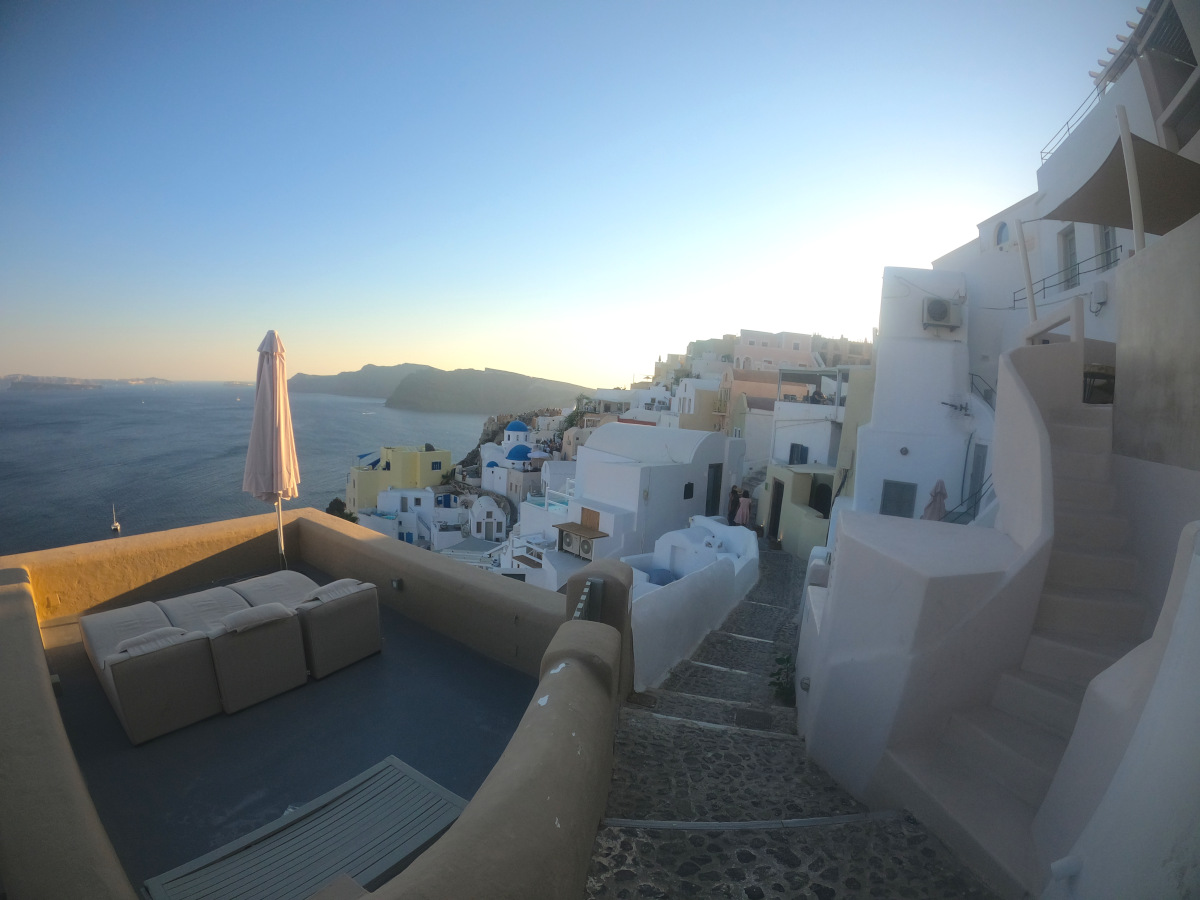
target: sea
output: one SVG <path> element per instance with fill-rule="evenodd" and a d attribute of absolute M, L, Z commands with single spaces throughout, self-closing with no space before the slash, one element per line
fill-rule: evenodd
<path fill-rule="evenodd" d="M 112 535 L 113 507 L 121 528 L 121 537 L 271 512 L 274 506 L 241 491 L 254 403 L 254 386 L 207 382 L 108 386 L 87 390 L 0 391 L 0 556 L 120 537 Z M 458 461 L 477 445 L 486 416 L 402 411 L 386 407 L 383 400 L 293 392 L 290 401 L 301 480 L 298 499 L 283 502 L 284 508 L 313 507 L 324 510 L 335 496 L 344 498 L 348 473 L 360 453 L 377 453 L 381 447 L 432 444 Z"/>

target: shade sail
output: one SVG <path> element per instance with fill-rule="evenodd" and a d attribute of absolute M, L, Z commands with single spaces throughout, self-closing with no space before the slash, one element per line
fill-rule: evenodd
<path fill-rule="evenodd" d="M 1144 231 L 1162 236 L 1200 213 L 1200 165 L 1135 135 L 1132 139 L 1143 209 Z M 1104 161 L 1097 170 L 1078 190 L 1043 217 L 1047 219 L 1105 225 L 1126 229 L 1133 229 L 1128 184 L 1120 139 L 1118 138 Z"/>

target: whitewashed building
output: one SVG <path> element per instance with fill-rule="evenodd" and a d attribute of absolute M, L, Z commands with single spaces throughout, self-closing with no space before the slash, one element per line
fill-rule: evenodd
<path fill-rule="evenodd" d="M 835 538 L 825 586 L 818 577 L 808 588 L 797 656 L 797 720 L 810 754 L 847 788 L 874 806 L 911 809 L 1005 896 L 1116 898 L 1186 896 L 1200 891 L 1200 698 L 1200 406 L 1200 135 L 1199 2 L 1152 0 L 1093 78 L 1097 92 L 1045 151 L 1036 193 L 980 225 L 980 239 L 939 260 L 935 272 L 886 271 L 871 424 L 860 429 L 854 505 L 834 508 Z M 971 472 L 970 422 L 939 418 L 934 403 L 953 414 L 964 379 L 975 381 L 967 412 L 977 422 L 975 397 L 995 396 L 991 448 L 994 503 L 971 527 L 878 513 L 902 499 L 884 480 L 916 483 L 918 499 L 934 470 Z M 892 366 L 919 379 L 884 403 Z M 927 319 L 938 321 L 938 338 L 915 333 Z"/>

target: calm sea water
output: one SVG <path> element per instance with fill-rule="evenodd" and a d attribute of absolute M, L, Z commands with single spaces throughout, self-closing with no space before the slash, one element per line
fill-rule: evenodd
<path fill-rule="evenodd" d="M 110 386 L 88 391 L 0 391 L 0 556 L 110 538 L 113 505 L 125 536 L 269 512 L 274 508 L 240 490 L 253 411 L 254 388 L 211 383 L 180 383 L 155 386 Z M 388 409 L 381 400 L 297 393 L 290 398 L 301 479 L 299 498 L 284 503 L 285 508 L 312 506 L 323 510 L 334 496 L 344 497 L 348 471 L 356 455 L 391 445 L 433 444 L 458 460 L 476 446 L 485 416 L 423 413 Z"/>

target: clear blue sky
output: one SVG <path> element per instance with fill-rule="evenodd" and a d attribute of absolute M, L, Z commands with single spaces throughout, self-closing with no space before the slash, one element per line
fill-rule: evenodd
<path fill-rule="evenodd" d="M 922 265 L 975 237 L 975 224 L 1036 190 L 1037 153 L 1092 89 L 1086 73 L 1136 14 L 1132 3 L 1110 0 L 811 3 L 789 2 L 426 3 L 10 2 L 0 5 L 0 374 L 253 380 L 257 345 L 266 329 L 278 328 L 288 348 L 288 371 L 328 374 L 369 363 L 501 368 L 607 388 L 648 373 L 659 354 L 685 351 L 687 342 L 745 328 L 866 337 L 876 322 L 883 265 Z"/>

